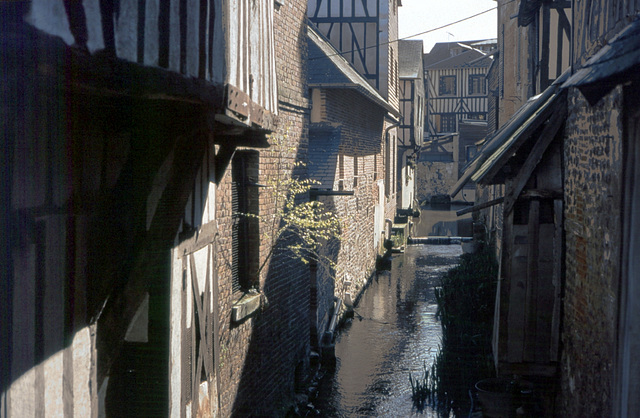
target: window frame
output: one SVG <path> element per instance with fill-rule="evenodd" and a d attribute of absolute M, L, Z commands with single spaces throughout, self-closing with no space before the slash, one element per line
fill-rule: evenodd
<path fill-rule="evenodd" d="M 253 216 L 246 216 L 242 214 L 258 215 L 259 190 L 255 186 L 258 173 L 259 152 L 250 150 L 240 150 L 235 153 L 231 166 L 231 175 L 232 221 L 231 225 L 232 231 L 232 263 L 231 274 L 232 290 L 233 294 L 244 293 L 257 286 L 257 275 L 259 242 L 258 219 Z"/>
<path fill-rule="evenodd" d="M 481 96 L 487 94 L 487 85 L 486 78 L 485 74 L 469 74 L 468 79 L 468 90 L 470 96 Z M 479 84 L 481 87 L 480 91 L 474 91 L 473 87 L 477 84 L 472 80 L 480 80 Z"/>
<path fill-rule="evenodd" d="M 439 96 L 457 96 L 457 75 L 439 75 L 439 88 L 438 90 Z M 449 90 L 446 88 L 448 83 L 446 83 L 445 79 L 452 79 L 453 81 L 452 85 Z"/>
<path fill-rule="evenodd" d="M 436 127 L 437 127 L 437 133 L 450 133 L 457 132 L 457 113 L 443 113 L 438 115 L 439 122 Z M 443 129 L 446 127 L 452 127 L 452 130 Z M 445 125 L 445 120 L 447 121 Z"/>

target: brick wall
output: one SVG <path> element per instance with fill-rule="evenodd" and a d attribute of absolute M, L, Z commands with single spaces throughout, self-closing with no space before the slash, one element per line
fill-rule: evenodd
<path fill-rule="evenodd" d="M 318 299 L 317 315 L 319 338 L 323 334 L 330 318 L 334 296 L 342 298 L 346 302 L 354 300 L 374 271 L 377 252 L 374 237 L 375 206 L 378 205 L 378 181 L 384 178 L 384 161 L 381 142 L 385 111 L 355 91 L 343 89 L 323 90 L 323 125 L 314 125 L 313 129 L 324 129 L 328 126 L 339 127 L 339 136 L 340 144 L 335 155 L 326 155 L 325 158 L 337 158 L 333 184 L 333 190 L 355 191 L 353 196 L 322 197 L 318 198 L 329 207 L 339 216 L 342 226 L 342 234 L 340 240 L 328 244 L 325 248 L 326 253 L 335 263 L 335 270 L 330 272 L 325 268 L 319 268 L 317 289 Z"/>
<path fill-rule="evenodd" d="M 563 346 L 561 369 L 561 411 L 565 411 L 564 416 L 607 416 L 611 411 L 613 365 L 616 336 L 619 276 L 619 263 L 621 235 L 622 151 L 622 93 L 618 88 L 592 108 L 576 89 L 569 92 L 569 115 L 565 131 L 565 184 L 566 279 L 562 342 Z"/>
<path fill-rule="evenodd" d="M 231 308 L 239 296 L 232 294 L 230 265 L 231 255 L 231 172 L 228 168 L 224 178 L 218 187 L 218 202 L 219 242 L 218 267 L 221 306 L 220 347 L 221 389 L 221 415 L 246 414 L 265 416 L 283 415 L 292 400 L 296 384 L 296 374 L 304 376 L 308 367 L 309 343 L 309 267 L 279 252 L 267 260 L 271 244 L 270 237 L 260 238 L 260 264 L 267 262 L 259 277 L 259 289 L 262 295 L 262 304 L 258 314 L 239 324 L 231 323 Z M 277 134 L 285 138 L 286 145 L 260 151 L 258 183 L 265 184 L 270 177 L 291 175 L 290 171 L 282 171 L 283 165 L 290 167 L 295 160 L 306 161 L 308 134 L 308 101 L 306 83 L 306 0 L 286 1 L 274 14 L 278 83 L 279 109 Z M 272 189 L 260 188 L 259 195 L 260 215 L 265 216 L 274 213 L 276 203 Z M 260 231 L 267 231 L 269 226 L 262 222 Z"/>

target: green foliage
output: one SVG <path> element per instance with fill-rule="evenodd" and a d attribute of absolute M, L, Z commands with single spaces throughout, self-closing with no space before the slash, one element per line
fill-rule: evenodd
<path fill-rule="evenodd" d="M 392 247 L 393 248 L 399 248 L 405 245 L 405 240 L 404 233 L 400 232 L 396 232 L 391 235 Z"/>
<path fill-rule="evenodd" d="M 426 361 L 423 365 L 424 372 L 422 378 L 417 378 L 415 381 L 410 373 L 409 377 L 412 391 L 412 400 L 414 405 L 419 412 L 423 411 L 426 405 L 433 405 L 437 403 L 437 399 L 436 398 L 438 385 L 436 380 L 437 376 L 436 371 L 436 363 L 432 364 L 431 368 L 427 368 Z"/>
<path fill-rule="evenodd" d="M 267 178 L 262 193 L 267 193 L 274 205 L 274 210 L 257 214 L 244 214 L 245 216 L 258 218 L 264 241 L 270 243 L 269 251 L 259 267 L 260 273 L 275 253 L 282 253 L 300 260 L 306 264 L 312 261 L 325 263 L 333 267 L 333 262 L 318 251 L 323 243 L 332 239 L 339 239 L 341 228 L 338 217 L 321 202 L 305 200 L 305 195 L 319 183 L 311 179 L 303 178 L 299 175 L 304 164 L 296 159 L 296 148 L 290 145 L 288 130 L 283 134 L 273 134 L 269 139 L 272 146 L 267 156 L 275 161 L 274 175 Z"/>

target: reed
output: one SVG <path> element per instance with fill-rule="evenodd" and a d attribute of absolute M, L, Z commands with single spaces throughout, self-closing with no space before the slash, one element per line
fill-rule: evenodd
<path fill-rule="evenodd" d="M 468 391 L 480 379 L 493 376 L 493 364 L 491 350 L 491 339 L 498 266 L 492 245 L 481 244 L 475 253 L 462 255 L 459 265 L 448 271 L 442 278 L 440 284 L 434 291 L 438 305 L 436 316 L 441 321 L 442 331 L 442 343 L 433 364 L 429 369 L 425 366 L 425 375 L 419 380 L 414 381 L 410 375 L 414 406 L 421 411 L 427 404 L 441 416 L 448 417 L 452 409 L 458 415 L 469 410 L 470 402 Z"/>

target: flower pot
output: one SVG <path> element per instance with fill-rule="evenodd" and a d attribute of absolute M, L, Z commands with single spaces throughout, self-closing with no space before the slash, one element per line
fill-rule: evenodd
<path fill-rule="evenodd" d="M 532 393 L 533 383 L 526 381 L 518 381 L 502 378 L 489 378 L 478 381 L 475 386 L 484 416 L 489 417 L 502 417 L 506 418 L 515 416 L 515 412 L 516 408 L 520 407 L 525 400 Z"/>

